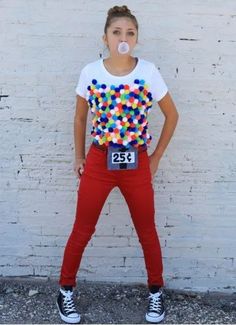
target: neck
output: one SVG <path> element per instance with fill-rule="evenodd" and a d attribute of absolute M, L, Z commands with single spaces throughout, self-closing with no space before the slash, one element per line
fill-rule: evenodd
<path fill-rule="evenodd" d="M 133 56 L 122 55 L 116 56 L 111 56 L 103 60 L 104 64 L 108 71 L 109 71 L 116 74 L 124 74 L 133 70 L 136 65 L 136 58 L 132 57 Z"/>

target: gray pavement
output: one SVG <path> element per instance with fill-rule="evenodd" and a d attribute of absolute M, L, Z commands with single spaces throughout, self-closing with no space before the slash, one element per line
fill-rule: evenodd
<path fill-rule="evenodd" d="M 82 315 L 81 324 L 145 324 L 146 322 L 144 317 L 148 300 L 147 301 L 148 293 L 146 286 L 142 285 L 129 285 L 109 283 L 87 282 L 80 282 L 75 290 L 76 302 L 78 309 Z M 57 281 L 53 280 L 38 278 L 6 278 L 0 277 L 0 324 L 59 324 L 64 323 L 60 320 L 55 303 L 58 291 L 58 286 Z M 178 292 L 170 290 L 165 290 L 165 302 L 167 314 L 163 324 L 236 324 L 236 293 L 228 295 L 224 294 L 202 294 L 190 292 Z"/>

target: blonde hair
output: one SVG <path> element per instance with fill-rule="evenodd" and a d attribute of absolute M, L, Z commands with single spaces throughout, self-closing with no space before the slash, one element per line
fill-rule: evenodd
<path fill-rule="evenodd" d="M 106 35 L 107 29 L 116 18 L 126 17 L 132 20 L 138 32 L 138 23 L 136 18 L 131 12 L 129 8 L 125 5 L 121 6 L 115 6 L 109 9 L 107 15 L 107 17 L 104 29 L 104 32 Z"/>

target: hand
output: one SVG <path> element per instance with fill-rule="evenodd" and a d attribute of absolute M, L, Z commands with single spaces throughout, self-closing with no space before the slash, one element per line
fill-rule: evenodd
<path fill-rule="evenodd" d="M 160 159 L 156 158 L 156 155 L 155 157 L 152 153 L 149 157 L 150 168 L 152 179 L 153 180 L 158 168 L 159 163 Z"/>
<path fill-rule="evenodd" d="M 74 171 L 77 177 L 80 179 L 84 171 L 84 168 L 86 160 L 85 158 L 77 158 L 74 163 Z"/>

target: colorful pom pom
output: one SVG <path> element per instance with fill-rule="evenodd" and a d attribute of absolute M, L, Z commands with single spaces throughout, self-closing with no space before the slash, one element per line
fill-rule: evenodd
<path fill-rule="evenodd" d="M 94 114 L 92 123 L 93 123 L 91 134 L 98 143 L 101 144 L 118 146 L 120 145 L 137 147 L 145 143 L 149 144 L 152 138 L 148 132 L 148 127 L 147 116 L 152 105 L 152 95 L 148 90 L 148 86 L 146 85 L 144 80 L 135 79 L 133 86 L 120 84 L 119 86 L 113 85 L 99 84 L 97 80 L 93 78 L 92 84 L 87 87 L 88 92 L 87 97 L 88 103 L 92 113 Z"/>

